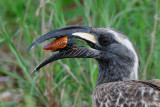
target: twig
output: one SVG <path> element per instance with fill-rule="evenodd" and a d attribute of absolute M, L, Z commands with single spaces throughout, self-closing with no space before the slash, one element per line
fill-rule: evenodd
<path fill-rule="evenodd" d="M 160 19 L 157 15 L 156 20 L 160 21 Z"/>
<path fill-rule="evenodd" d="M 50 90 L 54 90 L 62 83 L 69 77 L 69 74 L 65 76 L 62 80 L 57 83 L 59 84 L 55 84 L 57 85 L 52 89 Z"/>
<path fill-rule="evenodd" d="M 43 7 L 42 8 L 42 23 L 41 27 L 42 31 L 42 34 L 45 34 L 45 0 L 42 0 Z"/>
<path fill-rule="evenodd" d="M 157 23 L 158 9 L 158 0 L 156 0 L 156 5 L 155 9 L 154 22 L 153 31 L 151 35 L 152 39 L 151 37 L 151 46 L 149 56 L 147 60 L 146 66 L 145 66 L 143 74 L 143 80 L 146 80 L 146 74 L 151 58 L 153 53 L 155 40 L 156 36 Z"/>
<path fill-rule="evenodd" d="M 0 78 L 0 82 L 7 82 L 11 80 L 12 79 L 8 76 L 3 76 L 1 77 Z"/>
<path fill-rule="evenodd" d="M 48 102 L 47 103 L 47 107 L 52 107 L 55 103 L 53 98 L 53 94 L 52 90 L 49 90 L 53 87 L 52 83 L 53 79 L 53 73 L 48 71 L 49 70 L 45 70 L 46 74 L 45 72 L 46 84 L 46 94 L 45 94 L 47 97 Z M 45 29 L 46 31 L 45 27 L 46 29 L 45 24 L 45 0 L 41 0 L 42 10 L 42 23 L 41 27 L 42 31 L 42 35 L 45 34 Z M 44 54 L 41 55 L 44 56 Z"/>
<path fill-rule="evenodd" d="M 64 69 L 75 79 L 78 84 L 80 84 L 80 83 L 74 74 L 73 74 L 68 66 L 68 65 L 62 63 L 62 61 L 58 60 L 59 64 L 62 66 L 63 66 Z"/>
<path fill-rule="evenodd" d="M 28 0 L 26 7 L 24 16 L 23 20 L 23 24 L 25 24 L 26 18 L 28 14 L 29 7 L 31 2 L 31 0 Z M 18 42 L 17 49 L 18 50 L 19 50 L 21 45 L 20 44 L 21 40 L 22 42 L 22 37 L 24 30 L 23 32 L 22 28 L 20 28 L 20 32 L 18 40 L 17 44 Z"/>
<path fill-rule="evenodd" d="M 23 19 L 23 23 L 25 23 L 27 15 L 28 15 L 29 5 L 30 7 L 31 0 L 28 0 L 25 11 L 25 14 Z"/>
<path fill-rule="evenodd" d="M 51 11 L 49 20 L 47 22 L 47 28 L 50 29 L 52 24 L 53 14 L 54 14 L 54 10 L 52 9 Z"/>
<path fill-rule="evenodd" d="M 60 97 L 61 95 L 60 102 L 60 106 L 63 100 L 64 92 L 65 85 L 64 83 L 61 93 Z"/>
<path fill-rule="evenodd" d="M 37 9 L 35 13 L 36 18 L 39 14 L 40 9 L 42 8 L 44 4 L 43 5 L 41 1 L 40 4 Z M 46 0 L 45 4 L 50 3 L 50 0 Z"/>
<path fill-rule="evenodd" d="M 76 95 L 75 98 L 74 102 L 73 107 L 76 107 L 76 104 L 78 97 L 81 87 L 81 86 L 80 84 Z"/>

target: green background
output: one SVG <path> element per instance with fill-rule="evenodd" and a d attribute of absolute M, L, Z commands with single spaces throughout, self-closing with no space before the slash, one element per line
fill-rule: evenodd
<path fill-rule="evenodd" d="M 149 55 L 151 44 L 152 35 L 154 30 L 154 17 L 157 13 L 157 25 L 155 29 L 156 35 L 155 33 L 156 38 L 154 42 L 154 49 L 147 71 L 146 79 L 151 79 L 160 78 L 160 17 L 160 1 L 156 4 L 156 0 L 40 0 L 42 1 L 34 0 L 0 0 L 0 71 L 0 107 L 7 107 L 9 106 L 14 107 L 46 107 L 44 106 L 53 107 L 55 106 L 68 107 L 72 106 L 77 107 L 86 107 L 91 106 L 91 95 L 96 83 L 98 68 L 96 61 L 92 59 L 65 59 L 49 64 L 33 76 L 30 75 L 31 72 L 38 63 L 53 54 L 49 52 L 45 52 L 42 48 L 43 44 L 38 46 L 28 53 L 25 52 L 29 45 L 35 40 L 43 34 L 54 29 L 68 25 L 85 25 L 97 27 L 112 27 L 125 33 L 134 43 L 139 53 L 141 61 L 140 79 L 144 78 L 143 73 Z M 6 100 L 3 95 L 6 95 L 6 92 L 10 93 Z M 85 44 L 87 43 L 80 42 L 80 44 Z M 156 12 L 156 5 L 158 6 Z"/>

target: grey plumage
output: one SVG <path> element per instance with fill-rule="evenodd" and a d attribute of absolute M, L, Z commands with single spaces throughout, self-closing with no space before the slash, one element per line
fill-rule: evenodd
<path fill-rule="evenodd" d="M 102 84 L 98 86 L 94 89 L 92 97 L 93 107 L 160 107 L 160 88 L 158 89 L 156 88 L 158 87 L 151 84 L 148 84 L 146 80 L 146 82 L 142 81 L 144 82 L 129 80 L 131 81 L 129 81 L 111 82 Z"/>
<path fill-rule="evenodd" d="M 76 37 L 85 40 L 91 48 L 81 47 L 77 47 L 77 50 L 70 49 L 63 51 L 63 50 L 56 54 L 50 57 L 46 60 L 40 63 L 34 70 L 34 72 L 40 69 L 40 68 L 53 61 L 64 58 L 95 58 L 98 62 L 99 66 L 99 70 L 97 83 L 95 88 L 93 92 L 92 99 L 93 107 L 160 107 L 160 80 L 140 81 L 138 80 L 139 64 L 139 58 L 135 48 L 133 44 L 126 35 L 114 29 L 108 28 L 99 28 L 74 25 L 76 26 L 69 26 L 56 30 L 50 32 L 43 36 L 37 40 L 31 45 L 27 51 L 33 47 L 43 42 L 48 39 L 55 37 L 61 37 L 66 34 L 70 37 Z M 58 35 L 62 33 L 63 35 Z"/>

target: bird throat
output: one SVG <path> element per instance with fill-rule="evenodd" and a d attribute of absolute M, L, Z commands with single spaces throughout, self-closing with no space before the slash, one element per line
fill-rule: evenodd
<path fill-rule="evenodd" d="M 131 63 L 125 64 L 127 63 L 122 61 L 120 62 L 113 59 L 111 60 L 105 61 L 101 60 L 97 60 L 99 65 L 99 69 L 98 78 L 96 86 L 97 86 L 104 83 L 114 82 L 123 81 L 132 80 L 131 75 L 133 72 L 131 68 L 132 68 L 133 64 L 134 63 L 129 62 Z"/>

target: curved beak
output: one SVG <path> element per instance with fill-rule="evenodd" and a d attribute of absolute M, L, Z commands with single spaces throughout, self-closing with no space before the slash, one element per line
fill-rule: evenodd
<path fill-rule="evenodd" d="M 59 38 L 67 35 L 69 37 L 73 37 L 85 40 L 88 43 L 96 44 L 96 38 L 95 34 L 91 32 L 92 28 L 87 26 L 77 25 L 73 25 L 69 26 L 58 29 L 51 31 L 37 39 L 36 41 L 31 44 L 31 45 L 27 50 L 27 52 L 32 48 L 45 41 L 52 38 Z M 70 48 L 66 50 L 58 51 L 60 52 L 52 56 L 43 61 L 38 65 L 35 68 L 32 72 L 33 73 L 37 71 L 44 66 L 49 63 L 60 59 L 67 58 L 98 58 L 100 51 L 95 49 L 83 47 L 78 47 L 75 49 Z"/>
<path fill-rule="evenodd" d="M 36 46 L 41 43 L 42 43 L 47 40 L 53 38 L 57 38 L 65 36 L 80 38 L 81 39 L 95 43 L 96 42 L 95 37 L 94 35 L 90 34 L 91 30 L 91 27 L 80 25 L 70 25 L 72 26 L 68 26 L 61 28 L 51 31 L 37 39 L 35 42 L 33 42 L 27 50 L 26 52 L 27 52 L 32 48 Z"/>

